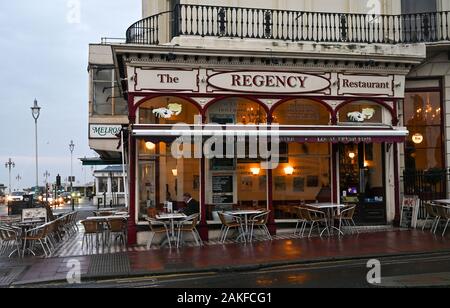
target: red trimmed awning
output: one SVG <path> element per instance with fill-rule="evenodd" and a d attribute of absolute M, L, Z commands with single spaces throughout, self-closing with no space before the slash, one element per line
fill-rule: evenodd
<path fill-rule="evenodd" d="M 305 143 L 310 142 L 333 143 L 380 143 L 384 142 L 393 143 L 399 143 L 404 142 L 409 133 L 407 129 L 403 127 L 379 126 L 300 126 L 256 125 L 207 125 L 134 125 L 132 131 L 132 135 L 139 138 L 145 138 L 149 140 L 169 142 L 179 137 L 210 137 L 215 136 L 234 137 L 264 137 L 279 138 L 280 142 L 296 142 Z"/>

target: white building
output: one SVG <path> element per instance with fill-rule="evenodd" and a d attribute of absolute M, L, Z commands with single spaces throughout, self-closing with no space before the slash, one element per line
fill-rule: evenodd
<path fill-rule="evenodd" d="M 91 45 L 90 62 L 91 82 L 90 145 L 106 160 L 120 158 L 120 149 L 115 134 L 123 126 L 128 128 L 126 159 L 129 170 L 130 235 L 133 242 L 137 231 L 144 230 L 148 205 L 159 207 L 166 201 L 181 202 L 183 193 L 190 192 L 201 204 L 201 235 L 207 239 L 210 228 L 218 223 L 213 212 L 226 208 L 263 207 L 271 210 L 270 228 L 273 232 L 295 219 L 295 206 L 302 202 L 325 201 L 358 203 L 357 217 L 360 223 L 391 223 L 398 220 L 401 196 L 405 188 L 411 193 L 424 190 L 413 182 L 419 176 L 436 181 L 436 173 L 422 174 L 422 170 L 447 168 L 450 155 L 446 140 L 450 140 L 446 126 L 450 67 L 449 46 L 450 5 L 448 1 L 352 1 L 348 0 L 330 1 L 221 1 L 219 7 L 216 1 L 148 1 L 143 1 L 143 19 L 127 29 L 125 44 Z M 273 131 L 276 123 L 280 124 L 280 163 L 277 168 L 264 170 L 261 157 L 231 157 L 227 159 L 209 159 L 205 157 L 175 159 L 171 153 L 171 145 L 177 136 L 171 129 L 179 121 L 199 130 L 191 135 L 208 138 L 212 133 L 204 130 L 208 123 L 229 124 L 243 123 L 245 135 L 264 126 Z M 425 198 L 449 193 L 444 180 L 443 189 L 434 187 L 420 197 Z M 404 186 L 401 175 L 407 169 Z M 109 83 L 112 92 L 105 96 Z M 243 127 L 231 126 L 237 132 Z"/>

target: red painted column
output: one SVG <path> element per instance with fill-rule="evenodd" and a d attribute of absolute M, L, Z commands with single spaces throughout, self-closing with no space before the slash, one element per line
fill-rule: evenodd
<path fill-rule="evenodd" d="M 129 190 L 129 210 L 130 218 L 128 222 L 128 245 L 135 245 L 137 242 L 137 237 L 136 214 L 136 169 L 136 163 L 137 165 L 136 156 L 136 141 L 134 137 L 130 136 L 129 139 Z"/>
<path fill-rule="evenodd" d="M 331 147 L 331 156 L 332 154 L 331 163 L 331 170 L 333 177 L 332 184 L 331 182 L 333 194 L 332 195 L 332 202 L 336 204 L 339 200 L 340 193 L 338 190 L 338 163 L 337 156 L 339 149 L 339 145 L 337 144 L 332 144 Z"/>
<path fill-rule="evenodd" d="M 137 163 L 136 154 L 136 139 L 132 136 L 132 132 L 130 130 L 128 140 L 128 156 L 129 172 L 128 176 L 129 186 L 129 212 L 130 218 L 128 221 L 128 245 L 135 245 L 137 242 L 136 210 L 136 167 Z M 134 95 L 129 94 L 128 99 L 129 115 L 129 119 L 130 125 L 134 124 L 136 119 L 136 112 L 134 106 Z"/>
<path fill-rule="evenodd" d="M 275 212 L 273 204 L 273 170 L 268 168 L 267 173 L 267 179 L 268 183 L 267 187 L 268 191 L 267 193 L 268 197 L 268 204 L 270 212 L 268 223 L 268 227 L 269 231 L 272 235 L 276 235 L 277 227 L 276 228 L 275 217 Z"/>
<path fill-rule="evenodd" d="M 394 224 L 397 226 L 401 225 L 400 224 L 400 176 L 398 152 L 398 144 L 394 143 L 393 145 L 394 149 L 394 175 L 395 195 L 395 213 Z"/>
<path fill-rule="evenodd" d="M 205 192 L 206 184 L 206 179 L 205 175 L 206 171 L 206 160 L 203 156 L 200 161 L 201 165 L 200 170 L 201 168 L 201 180 L 200 178 L 201 184 L 200 202 L 201 214 L 201 219 L 199 229 L 200 237 L 201 237 L 203 241 L 208 241 L 209 237 L 208 227 L 207 222 L 207 218 L 206 191 Z"/>

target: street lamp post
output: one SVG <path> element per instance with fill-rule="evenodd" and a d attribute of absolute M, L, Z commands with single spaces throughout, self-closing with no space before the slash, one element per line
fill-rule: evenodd
<path fill-rule="evenodd" d="M 16 177 L 17 182 L 18 184 L 19 189 L 20 187 L 20 182 L 22 179 L 22 178 L 19 173 Z"/>
<path fill-rule="evenodd" d="M 110 204 L 111 209 L 114 205 L 114 184 L 113 186 L 114 180 L 114 174 L 113 172 L 109 172 L 110 182 L 110 192 L 111 190 L 110 198 L 111 196 L 110 203 Z"/>
<path fill-rule="evenodd" d="M 38 121 L 40 114 L 41 107 L 38 106 L 38 103 L 36 99 L 34 101 L 34 105 L 35 106 L 31 107 L 32 115 L 35 121 L 35 156 L 36 172 L 35 177 L 36 175 L 36 183 L 35 192 L 37 195 L 38 191 L 39 183 L 38 176 L 39 178 L 38 171 L 38 125 Z"/>
<path fill-rule="evenodd" d="M 11 158 L 9 158 L 8 162 L 5 163 L 5 167 L 9 169 L 9 194 L 10 196 L 12 191 L 11 186 L 11 172 L 12 168 L 16 167 L 15 166 L 15 163 L 13 162 Z"/>
<path fill-rule="evenodd" d="M 71 201 L 72 205 L 72 211 L 74 211 L 74 204 L 73 187 L 73 153 L 75 146 L 75 145 L 72 139 L 69 145 L 69 149 L 71 153 L 71 171 L 70 176 L 71 174 L 69 181 L 70 179 L 70 192 L 72 195 Z"/>

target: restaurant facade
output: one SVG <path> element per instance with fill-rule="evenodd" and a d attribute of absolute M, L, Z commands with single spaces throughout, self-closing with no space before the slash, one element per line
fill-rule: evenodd
<path fill-rule="evenodd" d="M 149 208 L 162 211 L 169 201 L 177 208 L 183 207 L 183 194 L 188 193 L 200 203 L 201 222 L 198 229 L 204 239 L 214 236 L 214 230 L 221 227 L 218 212 L 225 210 L 254 208 L 270 210 L 269 228 L 272 233 L 297 221 L 296 206 L 305 203 L 328 202 L 357 204 L 356 220 L 360 224 L 392 224 L 399 220 L 401 197 L 407 193 L 404 174 L 409 170 L 419 171 L 447 165 L 445 119 L 446 80 L 443 63 L 447 54 L 442 44 L 449 37 L 444 31 L 450 22 L 444 12 L 420 15 L 407 12 L 395 1 L 384 7 L 383 15 L 349 14 L 344 6 L 333 6 L 331 13 L 316 13 L 319 8 L 305 6 L 309 11 L 260 8 L 241 6 L 209 6 L 181 2 L 164 9 L 158 0 L 144 6 L 144 19 L 133 24 L 127 31 L 126 44 L 102 44 L 92 47 L 90 64 L 95 93 L 91 110 L 93 114 L 105 94 L 104 69 L 110 70 L 112 116 L 90 116 L 90 125 L 100 131 L 123 126 L 124 148 L 117 147 L 117 135 L 102 136 L 94 132 L 90 141 L 94 149 L 101 145 L 101 157 L 107 161 L 118 155 L 127 164 L 125 194 L 131 217 L 129 224 L 130 243 L 143 243 L 147 240 Z M 354 7 L 347 10 L 362 13 L 364 8 Z M 99 92 L 95 90 L 96 78 L 101 85 Z M 430 45 L 431 41 L 439 41 L 438 47 Z"/>
<path fill-rule="evenodd" d="M 220 225 L 218 211 L 247 208 L 262 208 L 270 210 L 269 229 L 273 232 L 297 220 L 296 205 L 315 202 L 358 203 L 357 218 L 358 223 L 381 224 L 391 223 L 398 217 L 400 184 L 399 179 L 399 147 L 408 135 L 408 131 L 399 125 L 398 104 L 404 99 L 405 77 L 411 65 L 421 61 L 421 45 L 405 47 L 398 54 L 376 56 L 377 60 L 368 61 L 361 50 L 349 54 L 348 46 L 340 46 L 325 53 L 289 51 L 284 48 L 274 48 L 268 53 L 265 42 L 259 42 L 262 48 L 247 50 L 235 42 L 232 49 L 210 48 L 199 49 L 189 45 L 192 38 L 180 38 L 176 45 L 141 48 L 137 46 L 113 46 L 114 56 L 121 71 L 122 85 L 126 87 L 130 122 L 128 127 L 129 197 L 130 214 L 134 219 L 130 228 L 131 234 L 146 230 L 148 208 L 163 209 L 166 202 L 173 202 L 177 208 L 182 208 L 183 193 L 188 193 L 200 202 L 201 220 L 199 230 L 204 239 Z M 230 150 L 229 143 L 237 145 Z M 274 152 L 267 155 L 268 148 Z"/>

